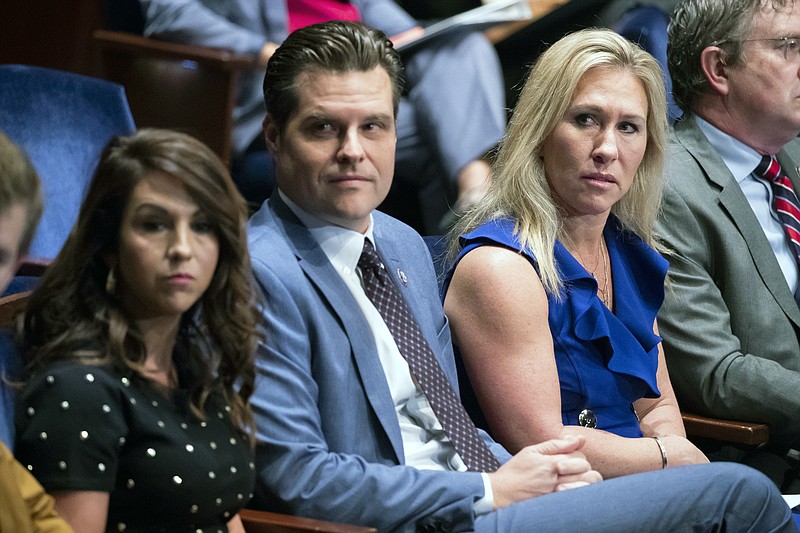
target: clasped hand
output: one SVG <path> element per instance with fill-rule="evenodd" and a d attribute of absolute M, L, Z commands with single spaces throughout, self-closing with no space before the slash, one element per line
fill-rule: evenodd
<path fill-rule="evenodd" d="M 586 440 L 581 436 L 571 436 L 561 439 L 555 439 L 525 447 L 495 472 L 489 474 L 493 492 L 495 508 L 501 508 L 517 502 L 554 492 L 588 485 L 602 480 L 602 476 L 592 468 L 581 450 Z"/>

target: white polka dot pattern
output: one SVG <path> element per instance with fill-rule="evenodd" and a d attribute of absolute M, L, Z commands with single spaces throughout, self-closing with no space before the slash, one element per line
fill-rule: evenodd
<path fill-rule="evenodd" d="M 361 270 L 366 294 L 378 310 L 392 334 L 401 354 L 405 357 L 413 374 L 448 436 L 469 470 L 481 472 L 493 472 L 499 467 L 499 463 L 480 436 L 474 424 L 462 406 L 406 304 L 388 275 L 371 242 L 366 238 L 358 266 Z"/>
<path fill-rule="evenodd" d="M 47 486 L 84 489 L 89 479 L 93 488 L 110 494 L 108 531 L 177 531 L 176 524 L 183 531 L 194 531 L 199 527 L 204 533 L 217 532 L 246 502 L 243 496 L 252 492 L 255 476 L 253 456 L 245 439 L 233 427 L 223 398 L 215 392 L 206 403 L 209 414 L 204 421 L 195 416 L 189 405 L 190 397 L 187 391 L 177 389 L 168 394 L 159 389 L 152 389 L 117 374 L 112 369 L 68 361 L 54 363 L 45 373 L 34 375 L 18 395 L 21 423 L 18 431 L 20 460 Z"/>

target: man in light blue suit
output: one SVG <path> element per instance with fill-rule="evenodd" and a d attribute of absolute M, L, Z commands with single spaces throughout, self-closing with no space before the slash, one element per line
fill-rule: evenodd
<path fill-rule="evenodd" d="M 373 526 L 382 531 L 766 531 L 796 531 L 789 511 L 770 481 L 750 468 L 724 464 L 683 467 L 602 482 L 581 453 L 582 438 L 549 441 L 526 448 L 512 457 L 482 432 L 480 436 L 502 465 L 495 471 L 469 471 L 456 448 L 461 437 L 447 433 L 412 373 L 390 330 L 393 319 L 385 321 L 363 289 L 359 258 L 368 241 L 375 247 L 391 283 L 413 315 L 431 353 L 452 385 L 456 380 L 448 324 L 441 307 L 431 259 L 419 235 L 405 225 L 375 210 L 390 188 L 394 160 L 395 118 L 400 92 L 400 61 L 383 34 L 356 23 L 336 22 L 307 27 L 292 34 L 271 59 L 267 70 L 265 136 L 276 161 L 278 189 L 250 221 L 248 232 L 254 272 L 265 294 L 264 340 L 258 354 L 256 390 L 252 398 L 257 427 L 257 490 L 252 506 L 304 516 Z"/>
<path fill-rule="evenodd" d="M 474 200 L 483 190 L 489 167 L 481 157 L 494 147 L 504 133 L 506 112 L 503 78 L 498 57 L 493 47 L 480 32 L 466 32 L 422 46 L 408 57 L 406 74 L 408 86 L 401 102 L 399 112 L 396 168 L 401 184 L 419 192 L 420 204 L 425 208 L 421 214 L 425 227 L 435 229 L 446 208 L 444 192 L 449 190 L 464 206 Z M 293 18 L 305 10 L 327 4 L 335 6 L 332 11 L 348 6 L 356 10 L 361 21 L 398 39 L 419 29 L 419 24 L 393 0 L 155 0 L 140 0 L 145 20 L 145 35 L 177 42 L 230 49 L 240 53 L 255 53 L 265 65 L 275 48 L 290 34 Z M 241 73 L 234 117 L 233 140 L 236 154 L 240 158 L 248 152 L 265 150 L 260 133 L 265 110 L 261 93 L 263 71 L 252 70 Z"/>

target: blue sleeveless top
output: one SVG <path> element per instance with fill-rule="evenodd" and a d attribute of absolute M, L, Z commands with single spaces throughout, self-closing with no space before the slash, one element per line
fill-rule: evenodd
<path fill-rule="evenodd" d="M 664 283 L 669 262 L 635 235 L 623 230 L 615 217 L 610 216 L 604 231 L 610 262 L 615 298 L 615 313 L 611 312 L 597 295 L 598 283 L 566 249 L 559 241 L 555 243 L 554 256 L 564 287 L 561 302 L 548 295 L 549 324 L 552 335 L 561 393 L 563 425 L 579 425 L 579 414 L 585 409 L 591 410 L 596 418 L 597 428 L 626 437 L 641 437 L 642 433 L 632 403 L 643 397 L 654 398 L 660 395 L 657 386 L 658 344 L 662 339 L 653 332 L 653 324 L 664 298 Z M 456 265 L 471 250 L 483 245 L 500 246 L 521 252 L 538 271 L 537 261 L 529 249 L 523 249 L 514 233 L 514 221 L 510 219 L 495 219 L 460 237 L 462 249 L 446 276 L 445 291 Z M 483 419 L 482 413 L 475 413 L 475 419 Z"/>

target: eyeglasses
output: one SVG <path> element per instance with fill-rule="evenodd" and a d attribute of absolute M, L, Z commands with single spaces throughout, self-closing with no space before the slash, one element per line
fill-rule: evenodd
<path fill-rule="evenodd" d="M 751 42 L 772 42 L 777 44 L 776 49 L 781 50 L 786 61 L 795 61 L 800 59 L 800 37 L 782 37 L 778 38 L 765 38 L 755 39 L 733 40 L 715 41 L 711 43 L 711 46 L 718 46 L 722 44 L 738 42 L 740 43 Z"/>

